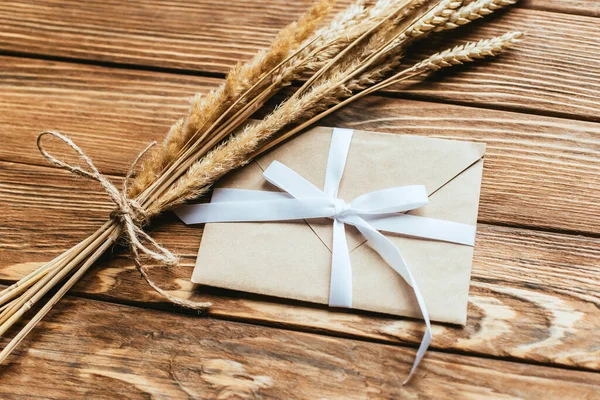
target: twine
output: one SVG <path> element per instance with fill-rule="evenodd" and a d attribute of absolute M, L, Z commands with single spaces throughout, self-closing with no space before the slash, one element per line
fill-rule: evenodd
<path fill-rule="evenodd" d="M 173 303 L 192 309 L 203 310 L 210 307 L 211 303 L 194 302 L 172 296 L 159 287 L 150 278 L 142 262 L 142 256 L 154 260 L 166 266 L 177 266 L 179 262 L 178 258 L 167 249 L 159 244 L 148 234 L 142 229 L 149 221 L 149 216 L 146 211 L 135 199 L 131 199 L 127 197 L 129 183 L 140 160 L 157 142 L 152 142 L 138 155 L 129 169 L 123 182 L 121 192 L 117 189 L 113 183 L 100 173 L 91 160 L 70 138 L 56 131 L 44 131 L 38 135 L 37 146 L 42 155 L 51 163 L 74 174 L 99 182 L 102 187 L 115 205 L 115 209 L 111 212 L 110 217 L 120 226 L 120 235 L 125 235 L 132 253 L 134 264 L 151 287 L 161 295 Z M 47 152 L 42 144 L 42 138 L 48 134 L 59 139 L 76 152 L 87 165 L 89 170 L 70 164 L 58 159 Z"/>

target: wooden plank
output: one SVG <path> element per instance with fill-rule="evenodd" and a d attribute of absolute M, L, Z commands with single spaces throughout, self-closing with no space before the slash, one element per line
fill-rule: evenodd
<path fill-rule="evenodd" d="M 572 367 L 600 370 L 600 294 L 599 283 L 600 238 L 596 238 L 539 232 L 479 224 L 471 286 L 468 323 L 465 328 L 435 324 L 433 348 Z M 0 163 L 0 203 L 5 207 L 0 216 L 0 279 L 14 281 L 79 241 L 103 222 L 111 208 L 105 196 L 98 192 L 97 186 L 45 167 Z M 183 257 L 184 266 L 172 269 L 158 268 L 151 273 L 160 285 L 177 296 L 215 303 L 209 314 L 216 317 L 393 343 L 418 343 L 423 327 L 421 322 L 368 313 L 331 311 L 325 307 L 203 287 L 195 288 L 189 280 L 202 233 L 201 226 L 186 227 L 169 214 L 158 220 L 152 234 L 157 240 Z M 93 269 L 75 289 L 75 293 L 111 301 L 174 310 L 144 282 L 129 260 L 122 256 L 107 258 Z"/>
<path fill-rule="evenodd" d="M 449 105 L 379 97 L 362 100 L 321 123 L 357 128 L 458 139 L 483 141 L 488 144 L 479 221 L 503 224 L 531 226 L 547 229 L 559 229 L 596 234 L 600 232 L 600 168 L 597 162 L 600 152 L 600 124 Z M 188 95 L 196 91 L 204 92 L 219 83 L 217 79 L 150 72 L 124 70 L 65 63 L 5 57 L 0 59 L 4 66 L 0 81 L 0 119 L 3 129 L 0 133 L 4 146 L 0 146 L 0 160 L 47 165 L 35 147 L 35 136 L 42 130 L 57 129 L 69 134 L 92 158 L 97 166 L 106 173 L 123 174 L 146 142 L 163 138 L 169 125 L 186 111 Z M 65 148 L 58 148 L 57 154 L 75 159 Z"/>
<path fill-rule="evenodd" d="M 600 389 L 600 374 L 432 352 L 428 354 L 410 384 L 404 386 L 400 383 L 412 364 L 414 349 L 329 337 L 204 318 L 180 316 L 167 313 L 80 299 L 66 299 L 50 314 L 0 374 L 0 395 L 5 399 L 42 397 L 56 399 L 90 398 L 173 399 L 244 399 L 249 398 L 282 399 L 448 398 L 543 398 L 547 399 L 594 398 Z"/>
<path fill-rule="evenodd" d="M 34 54 L 107 62 L 216 73 L 224 73 L 239 60 L 249 59 L 258 49 L 266 47 L 279 28 L 296 18 L 311 1 L 293 2 L 278 0 L 263 2 L 239 0 L 225 4 L 208 1 L 193 3 L 169 0 L 147 2 L 137 1 L 67 1 L 58 6 L 51 0 L 33 2 L 7 1 L 0 3 L 0 17 L 5 27 L 0 33 L 0 51 Z M 522 5 L 489 20 L 458 31 L 450 37 L 473 40 L 501 34 L 509 30 L 521 30 L 527 33 L 527 40 L 515 50 L 495 61 L 470 66 L 450 75 L 444 73 L 444 81 L 433 80 L 408 89 L 410 94 L 419 98 L 479 105 L 484 107 L 516 110 L 600 121 L 600 82 L 597 78 L 600 72 L 596 57 L 600 50 L 600 25 L 597 18 L 527 9 Z M 425 46 L 413 61 L 457 43 L 453 38 Z M 533 2 L 545 8 L 568 7 L 562 1 L 548 6 L 546 0 Z M 598 8 L 597 2 L 587 1 L 581 4 L 581 9 Z"/>
<path fill-rule="evenodd" d="M 571 0 L 567 1 L 561 0 L 525 0 L 521 2 L 522 6 L 534 9 L 584 15 L 599 17 L 600 15 L 600 3 L 595 0 Z"/>

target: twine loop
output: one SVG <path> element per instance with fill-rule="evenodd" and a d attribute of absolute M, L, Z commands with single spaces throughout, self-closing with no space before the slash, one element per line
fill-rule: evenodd
<path fill-rule="evenodd" d="M 110 217 L 119 224 L 121 231 L 126 237 L 133 255 L 133 259 L 137 267 L 144 273 L 141 259 L 142 255 L 166 265 L 173 266 L 178 264 L 178 258 L 168 250 L 160 245 L 141 228 L 149 222 L 149 217 L 145 209 L 134 199 L 127 198 L 128 186 L 136 167 L 140 160 L 157 142 L 152 142 L 140 153 L 131 166 L 123 182 L 121 191 L 101 173 L 95 166 L 91 160 L 70 138 L 56 131 L 46 131 L 39 134 L 37 141 L 38 148 L 42 155 L 51 163 L 75 174 L 99 182 L 112 201 L 115 205 L 115 209 L 111 212 Z M 53 156 L 46 151 L 42 143 L 42 138 L 47 135 L 51 135 L 59 139 L 76 152 L 87 166 L 87 170 L 78 166 L 69 164 Z"/>

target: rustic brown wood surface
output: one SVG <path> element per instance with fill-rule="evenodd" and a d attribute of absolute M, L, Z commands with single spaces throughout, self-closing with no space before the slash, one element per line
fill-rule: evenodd
<path fill-rule="evenodd" d="M 600 62 L 600 7 L 598 1 L 529 0 L 481 25 L 462 31 L 437 46 L 516 29 L 526 30 L 529 40 L 493 63 L 479 63 L 404 86 L 364 99 L 324 120 L 323 124 L 382 131 L 481 141 L 488 143 L 467 327 L 434 324 L 434 342 L 413 383 L 405 388 L 399 384 L 409 366 L 423 330 L 422 322 L 368 313 L 330 311 L 325 307 L 191 285 L 189 278 L 203 227 L 186 227 L 169 214 L 154 223 L 152 235 L 184 258 L 181 268 L 156 268 L 151 275 L 175 295 L 214 302 L 207 316 L 198 316 L 167 304 L 145 284 L 121 248 L 108 255 L 79 283 L 0 370 L 0 398 L 271 398 L 275 399 L 516 398 L 600 398 Z M 0 2 L 0 196 L 0 281 L 11 283 L 92 232 L 112 210 L 107 198 L 96 185 L 46 165 L 34 146 L 37 132 L 50 128 L 69 133 L 103 171 L 119 182 L 131 161 L 148 141 L 162 137 L 170 124 L 184 112 L 190 94 L 217 86 L 228 67 L 268 44 L 277 30 L 302 12 L 311 1 L 251 0 L 183 2 L 179 0 L 62 2 L 46 0 Z M 72 156 L 57 146 L 57 155 Z"/>

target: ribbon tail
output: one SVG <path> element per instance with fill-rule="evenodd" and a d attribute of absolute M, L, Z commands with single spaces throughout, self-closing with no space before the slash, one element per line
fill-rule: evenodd
<path fill-rule="evenodd" d="M 423 337 L 416 354 L 415 360 L 407 377 L 403 382 L 403 385 L 407 384 L 410 380 L 423 358 L 427 350 L 430 345 L 432 338 L 432 330 L 425 302 L 419 289 L 413 279 L 412 287 L 416 298 L 422 313 L 426 325 L 426 329 Z"/>
<path fill-rule="evenodd" d="M 402 276 L 405 280 L 412 288 L 414 293 L 424 321 L 426 325 L 426 330 L 417 352 L 415 360 L 409 374 L 403 383 L 406 384 L 413 375 L 425 354 L 432 340 L 432 330 L 429 315 L 425 301 L 417 284 L 406 262 L 397 248 L 391 241 L 379 232 L 367 222 L 358 216 L 349 218 L 346 222 L 356 226 L 359 231 L 366 237 L 370 244 L 391 267 Z"/>
<path fill-rule="evenodd" d="M 333 233 L 332 259 L 331 268 L 331 277 L 330 286 L 329 305 L 333 307 L 339 307 L 352 308 L 352 274 L 350 258 L 345 231 L 345 224 L 334 218 Z"/>

